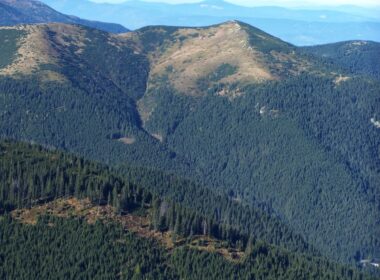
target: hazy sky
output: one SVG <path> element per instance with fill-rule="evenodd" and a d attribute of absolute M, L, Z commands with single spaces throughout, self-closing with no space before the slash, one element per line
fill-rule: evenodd
<path fill-rule="evenodd" d="M 324 5 L 332 6 L 343 5 L 347 4 L 361 6 L 380 6 L 379 0 L 228 0 L 228 2 L 234 3 L 247 6 L 277 5 L 278 6 L 326 6 Z M 189 3 L 200 2 L 200 0 L 145 0 L 143 1 L 158 2 L 163 2 L 175 4 L 178 3 Z M 126 2 L 126 0 L 90 0 L 96 2 L 102 2 L 115 3 Z"/>

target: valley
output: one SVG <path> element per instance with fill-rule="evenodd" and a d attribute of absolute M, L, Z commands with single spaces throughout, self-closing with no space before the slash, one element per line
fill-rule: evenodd
<path fill-rule="evenodd" d="M 61 279 L 115 279 L 205 279 L 262 279 L 375 279 L 379 272 L 373 267 L 363 267 L 359 261 L 380 257 L 380 137 L 379 122 L 380 116 L 379 43 L 358 40 L 306 47 L 295 46 L 244 22 L 235 20 L 202 27 L 148 26 L 132 31 L 110 24 L 89 22 L 61 14 L 38 2 L 22 0 L 17 4 L 0 0 L 0 13 L 8 16 L 0 29 L 0 226 L 0 278 L 23 279 L 30 274 L 36 279 L 48 279 L 59 274 Z M 25 5 L 33 5 L 36 12 L 27 21 L 22 15 Z M 4 11 L 3 2 L 13 7 Z M 35 261 L 26 258 L 30 253 Z"/>
<path fill-rule="evenodd" d="M 305 233 L 305 239 L 328 256 L 339 260 L 352 261 L 357 251 L 377 254 L 377 207 L 379 203 L 379 194 L 376 182 L 379 182 L 378 131 L 368 120 L 379 113 L 379 81 L 353 75 L 341 65 L 333 65 L 326 61 L 242 23 L 230 22 L 221 25 L 198 29 L 189 29 L 170 27 L 147 27 L 132 33 L 116 35 L 81 27 L 58 24 L 43 24 L 20 30 L 33 35 L 43 47 L 29 46 L 30 51 L 20 55 L 0 71 L 4 73 L 0 83 L 2 106 L 1 133 L 3 137 L 34 142 L 71 152 L 118 167 L 127 164 L 162 170 L 194 181 L 202 185 L 270 213 L 289 225 L 297 234 Z M 210 50 L 225 32 L 231 32 L 225 40 L 240 42 L 244 36 L 247 46 L 231 45 L 235 50 L 241 48 L 240 61 L 232 61 L 226 48 L 226 53 Z M 18 61 L 39 57 L 38 52 L 42 49 L 48 49 L 45 60 L 27 64 L 33 67 L 33 71 L 17 69 Z M 257 75 L 257 69 L 266 69 L 267 79 Z M 214 79 L 209 74 L 216 66 L 218 70 Z M 193 53 L 187 49 L 192 45 L 199 49 Z M 348 212 L 353 219 L 348 224 L 345 218 Z M 253 51 L 245 53 L 249 44 Z M 202 68 L 205 72 L 190 70 Z M 22 51 L 22 38 L 19 42 Z M 186 79 L 186 86 L 181 80 Z"/>

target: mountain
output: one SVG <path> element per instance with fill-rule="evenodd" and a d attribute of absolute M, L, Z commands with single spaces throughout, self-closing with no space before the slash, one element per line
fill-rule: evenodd
<path fill-rule="evenodd" d="M 24 24 L 39 23 L 58 22 L 63 23 L 78 24 L 114 33 L 122 33 L 128 31 L 126 28 L 119 24 L 107 23 L 96 21 L 85 20 L 74 16 L 70 16 L 60 13 L 39 1 L 31 0 L 0 0 L 0 25 L 6 26 L 11 25 Z"/>
<path fill-rule="evenodd" d="M 128 44 L 111 34 L 78 26 L 62 24 L 39 24 L 10 27 L 1 27 L 2 48 L 1 73 L 4 93 L 9 91 L 9 86 L 17 91 L 25 81 L 28 88 L 25 93 L 56 93 L 53 98 L 43 94 L 43 100 L 36 99 L 29 95 L 7 95 L 1 115 L 21 120 L 19 126 L 4 128 L 3 133 L 12 137 L 23 138 L 32 136 L 38 142 L 79 152 L 87 150 L 86 157 L 102 156 L 97 159 L 112 163 L 123 161 L 128 154 L 137 160 L 156 155 L 155 162 L 166 161 L 165 166 L 170 165 L 171 152 L 158 144 L 156 140 L 139 128 L 140 119 L 133 99 L 144 94 L 149 64 L 146 57 L 138 52 L 133 45 Z M 132 144 L 138 137 L 140 145 L 129 145 L 128 140 Z M 21 114 L 8 115 L 8 113 L 17 111 Z M 32 110 L 18 110 L 25 106 Z M 20 101 L 25 104 L 17 109 Z M 96 138 L 97 145 L 93 146 L 92 142 Z M 41 110 L 47 114 L 36 113 Z M 38 129 L 32 128 L 36 125 L 41 127 Z M 82 135 L 79 141 L 77 135 Z M 40 128 L 46 132 L 41 133 Z M 148 164 L 144 161 L 140 164 Z"/>
<path fill-rule="evenodd" d="M 56 151 L 48 151 L 38 146 L 6 141 L 0 143 L 0 191 L 0 223 L 2 230 L 0 236 L 0 273 L 5 279 L 36 278 L 71 278 L 180 279 L 206 279 L 257 278 L 294 279 L 300 277 L 322 279 L 332 277 L 336 279 L 375 279 L 354 268 L 341 265 L 313 255 L 296 253 L 265 243 L 252 236 L 248 239 L 228 226 L 215 224 L 210 217 L 201 216 L 196 209 L 184 207 L 147 190 L 144 184 L 135 185 L 131 176 L 121 176 L 107 167 Z"/>
<path fill-rule="evenodd" d="M 351 74 L 360 74 L 367 75 L 373 78 L 380 79 L 380 67 L 378 63 L 380 54 L 380 43 L 368 41 L 349 41 L 347 42 L 343 42 L 325 45 L 308 47 L 303 48 L 305 51 L 316 55 L 319 57 L 331 60 L 332 63 L 336 63 Z"/>
<path fill-rule="evenodd" d="M 251 26 L 235 21 L 225 23 L 205 28 L 169 28 L 162 26 L 144 28 L 136 31 L 131 37 L 137 36 L 137 43 L 154 57 L 151 61 L 151 67 L 149 82 L 152 86 L 160 84 L 161 79 L 166 78 L 173 83 L 174 88 L 180 92 L 191 95 L 203 92 L 211 85 L 217 83 L 233 84 L 237 82 L 244 83 L 256 81 L 257 83 L 268 81 L 281 80 L 290 75 L 296 76 L 305 71 L 318 71 L 313 62 L 297 55 L 297 51 L 295 47 Z M 160 34 L 161 38 L 153 41 L 154 34 Z M 155 82 L 156 78 L 160 81 Z"/>
<path fill-rule="evenodd" d="M 197 201 L 203 202 L 195 208 L 241 230 L 255 223 L 247 217 L 264 216 L 245 213 L 265 213 L 276 235 L 265 234 L 265 222 L 260 222 L 258 233 L 267 242 L 293 250 L 309 246 L 324 256 L 340 262 L 353 263 L 369 256 L 379 256 L 379 158 L 379 81 L 345 69 L 341 65 L 322 58 L 239 21 L 230 21 L 222 24 L 199 28 L 155 26 L 117 35 L 84 27 L 62 24 L 27 25 L 0 28 L 0 63 L 0 137 L 38 143 L 49 148 L 69 151 L 90 159 L 108 164 L 122 171 L 127 164 L 151 170 L 159 170 L 189 180 L 196 185 L 182 183 L 173 188 L 159 187 L 160 193 L 192 206 Z M 155 179 L 145 179 L 152 191 L 157 185 Z"/>
<path fill-rule="evenodd" d="M 177 5 L 162 3 L 139 1 L 127 1 L 117 4 L 97 3 L 86 0 L 44 0 L 45 3 L 60 11 L 68 13 L 75 10 L 78 16 L 91 19 L 100 19 L 104 21 L 114 21 L 134 29 L 150 25 L 189 26 L 205 26 L 233 20 L 242 21 L 257 27 L 279 38 L 297 45 L 312 45 L 351 40 L 365 40 L 380 41 L 380 19 L 376 9 L 361 9 L 357 7 L 325 7 L 317 9 L 293 8 L 292 9 L 274 6 L 262 7 L 248 7 L 236 5 L 225 1 L 204 1 L 197 3 L 177 4 Z"/>

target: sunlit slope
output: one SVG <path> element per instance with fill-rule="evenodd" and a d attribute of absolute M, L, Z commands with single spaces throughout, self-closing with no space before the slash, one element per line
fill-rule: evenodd
<path fill-rule="evenodd" d="M 1 28 L 2 50 L 0 75 L 1 109 L 1 134 L 5 137 L 34 141 L 52 147 L 71 150 L 86 156 L 107 162 L 120 163 L 145 158 L 141 164 L 147 164 L 146 160 L 161 162 L 165 167 L 171 164 L 172 153 L 164 147 L 160 147 L 155 139 L 140 128 L 140 118 L 135 105 L 135 99 L 144 94 L 149 70 L 149 62 L 137 49 L 112 35 L 98 30 L 63 24 L 41 24 Z"/>
<path fill-rule="evenodd" d="M 114 165 L 127 163 L 169 171 L 196 181 L 228 196 L 237 203 L 253 205 L 279 218 L 293 230 L 304 235 L 306 240 L 323 254 L 344 261 L 354 261 L 366 256 L 378 254 L 379 196 L 378 184 L 379 180 L 379 86 L 377 81 L 347 71 L 335 64 L 310 54 L 259 30 L 239 22 L 228 22 L 224 24 L 202 28 L 164 27 L 147 27 L 131 33 L 114 35 L 92 29 L 62 24 L 27 25 L 1 28 L 0 93 L 0 133 L 3 138 L 12 138 L 40 143 L 48 147 L 68 150 L 90 158 Z M 214 215 L 220 215 L 219 208 L 228 207 L 216 200 Z"/>

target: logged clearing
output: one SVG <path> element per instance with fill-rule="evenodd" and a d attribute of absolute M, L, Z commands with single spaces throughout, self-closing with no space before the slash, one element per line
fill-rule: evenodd
<path fill-rule="evenodd" d="M 158 133 L 152 133 L 151 136 L 152 136 L 156 139 L 161 142 L 163 142 L 163 138 L 162 134 Z"/>
<path fill-rule="evenodd" d="M 244 256 L 244 252 L 234 248 L 229 248 L 222 241 L 206 236 L 197 235 L 190 238 L 183 238 L 170 231 L 160 232 L 153 230 L 150 222 L 149 213 L 149 209 L 145 209 L 145 215 L 138 215 L 133 212 L 120 215 L 118 215 L 113 207 L 108 205 L 98 206 L 91 203 L 89 199 L 64 198 L 58 199 L 51 202 L 36 206 L 29 209 L 20 209 L 12 211 L 11 216 L 16 220 L 22 223 L 30 225 L 35 225 L 40 215 L 51 215 L 63 218 L 72 218 L 76 217 L 85 219 L 89 224 L 93 224 L 97 221 L 108 222 L 117 222 L 127 231 L 134 233 L 140 237 L 155 239 L 168 250 L 172 250 L 181 246 L 186 246 L 198 250 L 203 250 L 208 252 L 220 254 L 229 261 L 238 262 L 243 260 Z M 54 227 L 54 224 L 49 224 L 49 226 Z"/>
<path fill-rule="evenodd" d="M 343 76 L 339 75 L 340 76 L 337 76 L 334 80 L 335 85 L 340 85 L 341 83 L 346 81 L 350 79 L 351 78 L 347 76 Z"/>
<path fill-rule="evenodd" d="M 130 145 L 135 143 L 136 142 L 136 138 L 134 137 L 121 137 L 123 138 L 119 138 L 118 141 L 123 143 L 127 145 Z"/>

